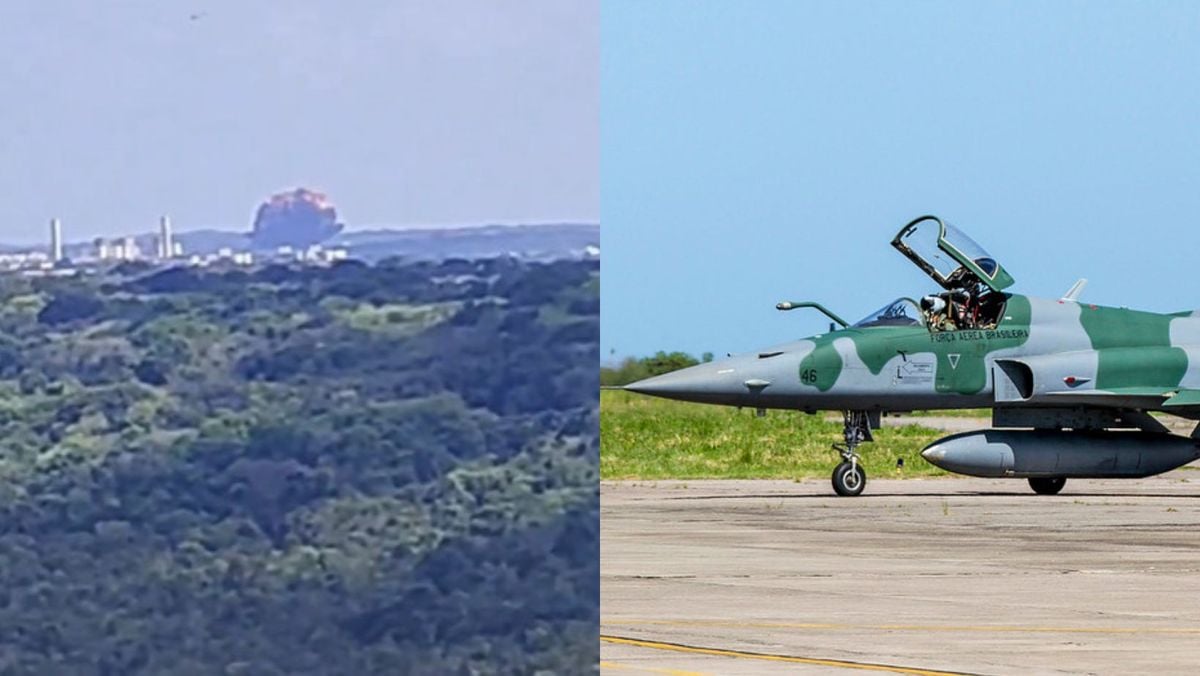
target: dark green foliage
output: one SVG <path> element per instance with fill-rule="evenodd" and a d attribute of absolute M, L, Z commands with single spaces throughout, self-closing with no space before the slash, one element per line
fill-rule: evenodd
<path fill-rule="evenodd" d="M 66 290 L 53 296 L 38 315 L 38 319 L 42 324 L 59 325 L 74 321 L 91 319 L 103 310 L 103 302 L 91 294 L 70 290 Z"/>
<path fill-rule="evenodd" d="M 698 360 L 690 355 L 679 351 L 668 353 L 660 351 L 653 356 L 645 359 L 644 361 L 651 376 L 659 375 L 698 364 Z"/>
<path fill-rule="evenodd" d="M 100 282 L 0 280 L 0 637 L 0 672 L 7 674 L 507 674 L 595 672 L 597 660 L 598 594 L 597 263 L 531 264 L 502 260 L 407 264 L 400 261 L 295 269 L 275 265 L 250 272 L 133 269 Z"/>
<path fill-rule="evenodd" d="M 161 386 L 167 384 L 167 379 L 166 374 L 170 367 L 165 363 L 153 358 L 147 358 L 138 363 L 133 370 L 137 378 L 142 382 L 149 385 Z"/>
<path fill-rule="evenodd" d="M 637 359 L 628 357 L 615 367 L 605 367 L 600 370 L 601 385 L 616 386 L 628 384 L 642 379 L 666 373 L 699 364 L 700 360 L 686 353 L 677 351 L 669 353 L 660 350 L 654 356 Z M 707 362 L 712 361 L 712 354 L 706 352 L 703 356 L 703 361 Z"/>

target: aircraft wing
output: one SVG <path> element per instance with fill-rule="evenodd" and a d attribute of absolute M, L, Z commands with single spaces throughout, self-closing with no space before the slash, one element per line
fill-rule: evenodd
<path fill-rule="evenodd" d="M 1190 389 L 1181 389 L 1175 395 L 1170 397 L 1163 405 L 1168 408 L 1200 407 L 1200 390 Z"/>
<path fill-rule="evenodd" d="M 1137 387 L 1127 387 L 1102 390 L 1064 391 L 1047 393 L 1045 397 L 1067 404 L 1113 408 L 1156 409 L 1162 406 L 1164 401 L 1174 390 L 1159 388 Z"/>
<path fill-rule="evenodd" d="M 1200 410 L 1200 390 L 1183 388 L 1139 387 L 1127 387 L 1075 392 L 1068 391 L 1049 393 L 1048 396 L 1056 399 L 1069 400 L 1073 403 L 1106 407 L 1166 409 L 1168 411 L 1175 409 L 1180 410 L 1194 408 Z"/>

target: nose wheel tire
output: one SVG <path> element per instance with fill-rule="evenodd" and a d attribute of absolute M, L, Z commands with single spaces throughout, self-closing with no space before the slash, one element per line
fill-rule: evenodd
<path fill-rule="evenodd" d="M 839 464 L 835 469 L 832 475 L 833 488 L 838 495 L 846 497 L 861 495 L 866 483 L 866 474 L 862 467 L 854 462 L 847 461 Z"/>
<path fill-rule="evenodd" d="M 1028 481 L 1030 486 L 1034 492 L 1040 495 L 1053 495 L 1059 493 L 1065 485 L 1066 477 L 1039 477 L 1037 478 L 1029 478 Z"/>

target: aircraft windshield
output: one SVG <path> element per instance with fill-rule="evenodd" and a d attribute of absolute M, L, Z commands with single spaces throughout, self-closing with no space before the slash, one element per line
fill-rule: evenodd
<path fill-rule="evenodd" d="M 852 326 L 862 328 L 882 326 L 924 326 L 924 318 L 916 302 L 908 298 L 900 298 L 861 319 Z"/>

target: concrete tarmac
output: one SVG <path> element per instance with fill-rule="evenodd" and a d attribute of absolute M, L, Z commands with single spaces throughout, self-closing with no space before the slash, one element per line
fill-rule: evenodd
<path fill-rule="evenodd" d="M 1070 480 L 1059 496 L 1035 496 L 1023 480 L 957 479 L 871 480 L 860 498 L 835 498 L 828 481 L 679 481 L 602 483 L 602 674 L 794 674 L 852 672 L 1014 674 L 1192 674 L 1200 672 L 1200 472 L 1187 468 L 1142 480 Z"/>

